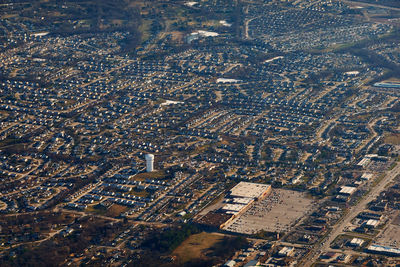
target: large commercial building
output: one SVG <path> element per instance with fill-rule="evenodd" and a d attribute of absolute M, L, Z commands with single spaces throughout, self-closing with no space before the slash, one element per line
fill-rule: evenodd
<path fill-rule="evenodd" d="M 260 200 L 266 197 L 270 193 L 272 189 L 270 185 L 253 183 L 247 182 L 241 182 L 230 190 L 228 195 L 223 200 L 224 205 L 220 209 L 210 212 L 201 218 L 198 222 L 206 225 L 215 227 L 222 228 L 228 223 L 238 216 L 245 212 L 251 206 L 254 201 Z"/>
<path fill-rule="evenodd" d="M 261 184 L 246 182 L 241 182 L 231 189 L 230 194 L 231 197 L 235 197 L 250 198 L 259 199 L 263 198 L 270 192 L 271 188 L 271 186 L 266 184 Z"/>
<path fill-rule="evenodd" d="M 392 247 L 387 246 L 375 245 L 370 245 L 367 249 L 369 252 L 374 253 L 397 257 L 400 256 L 400 249 Z"/>

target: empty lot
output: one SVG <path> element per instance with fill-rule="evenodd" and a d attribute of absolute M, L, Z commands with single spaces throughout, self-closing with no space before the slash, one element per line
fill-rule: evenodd
<path fill-rule="evenodd" d="M 223 235 L 208 233 L 203 232 L 201 233 L 192 235 L 181 244 L 172 254 L 177 256 L 180 263 L 188 262 L 193 259 L 206 257 L 206 255 L 210 250 L 213 245 L 223 239 Z"/>

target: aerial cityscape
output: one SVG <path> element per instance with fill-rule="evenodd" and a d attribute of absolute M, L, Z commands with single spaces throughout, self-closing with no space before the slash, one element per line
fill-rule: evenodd
<path fill-rule="evenodd" d="M 130 0 L 0 0 L 0 266 L 160 266 L 164 267 L 221 266 L 400 266 L 400 0 Z"/>

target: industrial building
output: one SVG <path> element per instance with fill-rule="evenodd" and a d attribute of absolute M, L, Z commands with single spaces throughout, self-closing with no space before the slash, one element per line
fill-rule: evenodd
<path fill-rule="evenodd" d="M 339 192 L 339 194 L 344 195 L 352 195 L 357 189 L 357 188 L 349 186 L 345 186 L 341 187 L 341 188 Z"/>
<path fill-rule="evenodd" d="M 230 197 L 255 198 L 254 199 L 264 198 L 271 190 L 271 186 L 266 184 L 261 184 L 246 182 L 241 182 L 238 184 L 230 190 Z"/>
<path fill-rule="evenodd" d="M 361 177 L 362 180 L 369 180 L 373 178 L 373 174 L 371 173 L 363 173 Z"/>
<path fill-rule="evenodd" d="M 250 208 L 253 202 L 264 198 L 270 193 L 272 189 L 271 185 L 254 183 L 246 182 L 241 182 L 231 189 L 228 194 L 223 201 L 224 205 L 217 210 L 209 212 L 204 216 L 197 221 L 202 224 L 222 229 L 227 224 Z"/>
<path fill-rule="evenodd" d="M 229 195 L 225 198 L 224 203 L 228 203 L 222 207 L 220 210 L 228 214 L 237 215 L 245 211 L 253 202 L 264 198 L 270 193 L 271 189 L 271 185 L 246 182 L 241 182 L 230 190 Z"/>
<path fill-rule="evenodd" d="M 367 249 L 369 252 L 386 255 L 391 256 L 400 256 L 400 249 L 386 246 L 376 245 L 370 245 Z"/>
<path fill-rule="evenodd" d="M 279 256 L 282 257 L 292 256 L 293 255 L 295 250 L 294 247 L 283 247 L 278 253 Z"/>
<path fill-rule="evenodd" d="M 360 247 L 364 244 L 364 240 L 359 238 L 354 238 L 350 241 L 349 245 L 355 247 Z"/>

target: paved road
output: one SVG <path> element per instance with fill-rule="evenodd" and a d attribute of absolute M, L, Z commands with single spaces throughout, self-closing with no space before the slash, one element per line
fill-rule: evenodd
<path fill-rule="evenodd" d="M 371 3 L 369 3 L 354 1 L 348 1 L 344 0 L 343 2 L 349 4 L 356 4 L 360 6 L 368 6 L 387 9 L 393 10 L 400 11 L 400 8 L 388 6 Z"/>
<path fill-rule="evenodd" d="M 362 212 L 366 208 L 367 204 L 376 198 L 400 173 L 400 164 L 398 163 L 392 170 L 388 171 L 385 177 L 374 187 L 371 190 L 358 204 L 352 207 L 349 211 L 333 228 L 327 239 L 320 245 L 317 246 L 312 249 L 309 255 L 310 258 L 305 261 L 304 266 L 310 266 L 317 258 L 319 254 L 318 251 L 323 253 L 331 250 L 329 246 L 334 240 L 337 236 L 343 233 L 344 229 L 358 213 Z"/>

